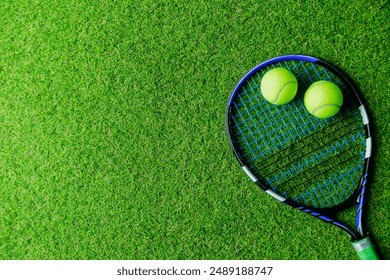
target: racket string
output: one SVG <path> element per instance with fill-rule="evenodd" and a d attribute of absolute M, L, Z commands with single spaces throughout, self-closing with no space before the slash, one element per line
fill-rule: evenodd
<path fill-rule="evenodd" d="M 329 207 L 341 202 L 354 191 L 353 186 L 359 178 L 361 161 L 364 160 L 365 140 L 358 104 L 347 88 L 335 74 L 325 68 L 314 63 L 289 61 L 272 65 L 268 68 L 255 73 L 243 85 L 231 105 L 230 119 L 234 145 L 245 163 L 258 178 L 262 178 L 264 184 L 276 192 L 292 199 L 306 201 L 308 205 L 315 205 L 319 207 Z M 344 105 L 337 117 L 326 119 L 314 118 L 307 113 L 302 101 L 302 95 L 306 88 L 313 82 L 322 79 L 330 80 L 338 85 L 342 89 L 344 96 Z M 296 76 L 299 84 L 297 97 L 287 105 L 277 106 L 270 104 L 263 99 L 260 88 L 261 79 L 265 72 L 274 67 L 282 67 L 290 69 Z M 341 185 L 335 189 L 334 185 Z"/>
<path fill-rule="evenodd" d="M 260 174 L 265 178 L 268 178 L 272 174 L 281 170 L 285 170 L 289 165 L 300 166 L 315 166 L 321 164 L 321 159 L 325 158 L 324 154 L 334 154 L 333 158 L 329 158 L 335 163 L 339 162 L 337 156 L 340 156 L 339 151 L 345 151 L 344 146 L 348 146 L 356 141 L 356 139 L 353 135 L 349 135 L 345 134 L 345 136 L 352 136 L 349 140 L 345 139 L 337 143 L 337 146 L 330 146 L 330 148 L 326 146 L 318 146 L 311 150 L 308 149 L 308 146 L 304 146 L 304 150 L 306 150 L 306 153 L 301 153 L 300 154 L 301 150 L 295 151 L 287 156 L 283 156 L 283 158 L 278 159 L 267 167 L 274 166 L 274 169 L 267 170 L 267 173 Z M 285 162 L 281 165 L 276 164 L 280 161 Z M 300 155 L 293 157 L 294 153 L 298 153 Z M 283 161 L 287 158 L 291 160 L 288 161 Z M 302 172 L 306 172 L 305 171 L 302 167 Z M 264 168 L 261 169 L 264 171 Z M 358 144 L 356 147 L 360 145 Z"/>
<path fill-rule="evenodd" d="M 312 140 L 316 135 L 309 135 L 302 139 L 301 138 L 301 142 L 294 143 L 287 147 L 282 149 L 278 152 L 269 157 L 258 162 L 259 165 L 261 165 L 263 170 L 270 166 L 278 161 L 283 160 L 287 158 L 293 157 L 295 159 L 298 159 L 304 156 L 321 148 L 321 145 L 317 144 L 317 147 L 310 150 L 307 147 L 311 145 L 315 145 L 315 142 L 322 143 L 324 145 L 328 144 L 333 140 L 327 137 L 331 136 L 336 130 L 342 130 L 348 127 L 355 122 L 353 120 L 346 123 L 340 122 L 344 126 L 338 126 L 336 125 L 332 126 L 328 126 L 323 129 L 316 134 L 322 135 L 318 139 Z M 348 130 L 339 137 L 342 137 L 354 131 L 355 130 Z M 252 158 L 247 158 L 248 162 L 252 161 L 257 160 L 257 156 Z M 299 153 L 301 154 L 299 158 L 294 157 L 294 153 Z M 326 141 L 328 142 L 323 143 L 322 140 L 326 140 L 327 138 L 331 140 Z M 265 162 L 268 162 L 268 165 L 263 166 Z M 326 132 L 327 128 L 331 131 Z M 268 172 L 267 174 L 263 176 L 269 176 Z M 272 157 L 275 160 L 271 161 Z M 270 171 L 271 173 L 275 171 Z"/>

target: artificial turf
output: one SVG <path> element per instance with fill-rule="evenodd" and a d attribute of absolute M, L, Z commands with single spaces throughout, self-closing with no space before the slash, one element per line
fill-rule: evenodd
<path fill-rule="evenodd" d="M 182 0 L 140 1 L 31 1 L 1 0 L 0 8 L 0 259 L 356 259 L 348 237 L 341 231 L 284 206 L 260 191 L 240 169 L 229 149 L 224 123 L 226 102 L 236 83 L 251 68 L 262 61 L 281 54 L 300 53 L 316 56 L 335 64 L 347 73 L 359 87 L 366 102 L 373 127 L 374 155 L 371 172 L 367 227 L 378 246 L 382 258 L 390 258 L 389 119 L 389 29 L 390 7 L 388 1 L 273 1 L 186 1 Z M 353 211 L 342 216 L 353 224 Z"/>

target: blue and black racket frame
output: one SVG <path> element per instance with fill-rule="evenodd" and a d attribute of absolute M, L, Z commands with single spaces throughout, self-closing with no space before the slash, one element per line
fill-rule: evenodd
<path fill-rule="evenodd" d="M 372 138 L 369 120 L 366 108 L 355 85 L 338 69 L 326 62 L 315 57 L 304 55 L 283 55 L 263 62 L 252 69 L 237 83 L 228 101 L 226 112 L 226 130 L 231 150 L 241 167 L 251 180 L 257 184 L 260 188 L 275 199 L 327 223 L 333 224 L 350 235 L 353 246 L 361 259 L 378 259 L 378 256 L 367 234 L 363 228 L 363 208 L 367 186 L 367 180 L 370 160 L 372 153 Z M 296 99 L 301 98 L 295 104 L 278 106 L 265 102 L 262 98 L 259 85 L 263 74 L 275 67 L 284 67 L 293 72 L 297 77 L 298 81 L 307 84 L 301 88 L 301 92 L 313 82 L 320 79 L 335 80 L 344 87 L 344 92 L 348 92 L 350 98 L 353 102 L 353 109 L 360 116 L 358 121 L 362 121 L 361 127 L 365 127 L 360 138 L 364 141 L 365 147 L 359 160 L 360 167 L 356 176 L 358 181 L 351 192 L 342 201 L 328 207 L 317 207 L 301 200 L 289 197 L 288 193 L 275 187 L 269 178 L 263 178 L 258 166 L 253 163 L 259 156 L 259 152 L 262 156 L 266 153 L 260 152 L 263 140 L 253 140 L 254 134 L 263 139 L 261 124 L 266 122 L 269 115 L 284 113 L 290 117 L 291 113 L 287 110 L 298 110 L 303 113 L 302 93 Z M 356 230 L 335 219 L 332 214 L 351 205 L 351 201 L 357 204 L 356 217 Z M 319 127 L 327 127 L 338 121 L 339 115 L 334 119 L 322 121 L 318 119 Z M 271 140 L 263 150 L 267 150 L 273 144 Z M 244 133 L 251 134 L 250 140 L 245 139 Z M 314 128 L 308 134 L 307 138 L 318 128 Z M 280 108 L 284 108 L 280 112 L 272 113 Z M 303 119 L 315 117 L 306 115 Z M 246 155 L 254 153 L 253 158 Z M 273 153 L 279 153 L 284 147 Z M 247 114 L 253 116 L 245 118 Z M 317 121 L 309 119 L 311 123 Z M 284 130 L 285 126 L 279 129 Z M 244 140 L 238 139 L 241 136 Z M 264 112 L 258 113 L 259 110 Z"/>

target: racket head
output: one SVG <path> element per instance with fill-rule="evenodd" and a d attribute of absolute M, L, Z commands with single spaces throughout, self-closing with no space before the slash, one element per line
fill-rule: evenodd
<path fill-rule="evenodd" d="M 317 58 L 303 55 L 285 55 L 268 60 L 255 67 L 244 76 L 235 87 L 229 99 L 226 111 L 226 129 L 231 149 L 246 174 L 266 192 L 278 200 L 296 207 L 303 206 L 311 209 L 332 210 L 343 206 L 356 199 L 360 192 L 364 181 L 365 185 L 372 144 L 367 113 L 356 88 L 346 76 L 333 66 Z M 337 84 L 343 93 L 344 101 L 339 113 L 333 117 L 325 119 L 316 118 L 308 113 L 303 103 L 304 93 L 311 84 L 320 80 L 327 80 Z M 267 102 L 262 96 L 260 88 L 261 80 L 265 73 L 276 66 L 288 69 L 296 76 L 298 83 L 298 93 L 292 101 L 284 105 L 277 106 Z"/>

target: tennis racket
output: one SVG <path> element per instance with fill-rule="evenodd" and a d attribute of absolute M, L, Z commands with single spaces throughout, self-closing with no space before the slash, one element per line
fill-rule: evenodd
<path fill-rule="evenodd" d="M 367 186 L 367 175 L 372 149 L 372 140 L 367 112 L 353 84 L 338 70 L 329 64 L 314 57 L 302 55 L 286 55 L 271 59 L 260 64 L 248 72 L 235 87 L 229 99 L 226 111 L 226 127 L 231 149 L 245 173 L 264 191 L 275 199 L 293 207 L 322 221 L 338 227 L 350 235 L 352 244 L 360 259 L 379 259 L 374 247 L 362 226 L 363 208 Z M 339 113 L 330 118 L 322 119 L 309 115 L 303 103 L 304 92 L 311 84 L 320 80 L 328 80 L 338 85 L 343 94 L 344 102 Z M 282 67 L 288 69 L 296 76 L 298 83 L 298 92 L 294 99 L 287 104 L 277 106 L 268 102 L 263 98 L 260 88 L 262 78 L 266 72 L 275 67 Z M 356 231 L 334 218 L 336 213 L 357 203 L 356 220 Z"/>

